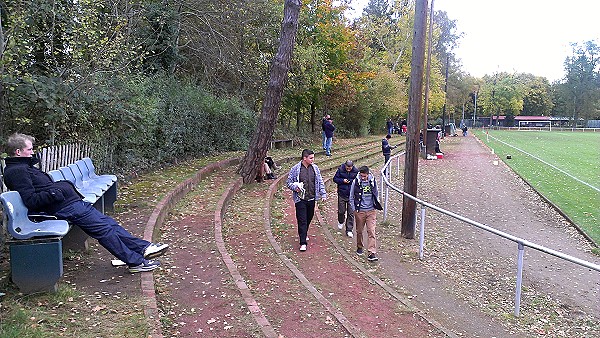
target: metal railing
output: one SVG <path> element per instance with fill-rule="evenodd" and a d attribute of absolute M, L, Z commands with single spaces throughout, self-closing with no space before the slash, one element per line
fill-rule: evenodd
<path fill-rule="evenodd" d="M 517 274 L 514 315 L 519 317 L 520 311 L 520 307 L 522 283 L 524 249 L 528 247 L 596 271 L 600 272 L 600 265 L 595 264 L 560 252 L 509 234 L 465 217 L 422 200 L 407 193 L 395 186 L 390 182 L 392 169 L 391 164 L 395 161 L 397 164 L 396 168 L 398 177 L 400 170 L 400 157 L 405 155 L 405 151 L 395 155 L 385 164 L 381 170 L 381 180 L 383 189 L 380 189 L 381 193 L 381 197 L 384 201 L 384 222 L 387 218 L 388 202 L 390 195 L 390 188 L 400 194 L 405 198 L 409 198 L 421 206 L 420 213 L 419 246 L 419 259 L 423 258 L 424 251 L 425 223 L 426 209 L 429 208 L 458 220 L 519 244 L 518 245 Z"/>

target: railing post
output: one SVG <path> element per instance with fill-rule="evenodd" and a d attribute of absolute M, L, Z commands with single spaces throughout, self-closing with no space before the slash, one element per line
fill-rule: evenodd
<path fill-rule="evenodd" d="M 426 212 L 425 205 L 421 204 L 420 221 L 419 243 L 419 259 L 423 259 L 424 251 L 424 246 L 425 226 L 425 218 Z"/>
<path fill-rule="evenodd" d="M 386 221 L 387 217 L 388 204 L 389 194 L 389 185 L 385 184 L 385 191 L 384 208 L 384 215 L 383 220 Z M 388 169 L 389 171 L 389 168 Z"/>
<path fill-rule="evenodd" d="M 516 292 L 515 301 L 515 305 L 514 314 L 517 318 L 520 314 L 520 302 L 521 298 L 522 280 L 523 262 L 524 250 L 524 246 L 522 242 L 518 242 L 518 250 L 517 271 Z"/>
<path fill-rule="evenodd" d="M 383 193 L 383 188 L 385 183 L 384 179 L 384 175 L 386 174 L 382 173 L 381 179 L 381 183 L 380 187 L 382 188 L 379 193 L 380 195 L 380 200 L 382 200 L 384 196 Z"/>

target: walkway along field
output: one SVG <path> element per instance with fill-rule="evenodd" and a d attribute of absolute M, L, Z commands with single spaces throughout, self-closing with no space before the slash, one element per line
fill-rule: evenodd
<path fill-rule="evenodd" d="M 173 267 L 162 272 L 158 285 L 164 335 L 189 336 L 272 336 L 294 337 L 395 336 L 530 336 L 551 334 L 555 336 L 592 335 L 598 333 L 598 279 L 592 272 L 580 271 L 529 251 L 526 256 L 526 287 L 521 318 L 512 318 L 516 250 L 495 239 L 434 215 L 428 215 L 432 233 L 428 231 L 426 261 L 417 261 L 416 240 L 402 240 L 399 236 L 398 219 L 379 225 L 381 261 L 373 265 L 355 256 L 353 241 L 341 235 L 335 226 L 335 188 L 331 187 L 328 201 L 318 206 L 324 218 L 313 221 L 308 252 L 298 253 L 294 216 L 289 192 L 273 183 L 276 198 L 272 204 L 270 228 L 265 226 L 269 187 L 265 184 L 241 188 L 232 199 L 221 228 L 225 249 L 236 272 L 233 278 L 220 259 L 218 245 L 212 244 L 210 226 L 195 228 L 193 223 L 210 221 L 211 210 L 193 211 L 197 207 L 215 209 L 208 193 L 223 191 L 231 180 L 219 175 L 198 190 L 176 210 L 181 214 L 163 228 L 188 237 L 191 245 L 185 244 L 186 253 L 171 252 Z M 446 159 L 438 161 L 424 161 L 420 169 L 420 194 L 435 202 L 489 224 L 523 228 L 522 236 L 533 240 L 540 233 L 556 236 L 555 242 L 562 245 L 571 240 L 575 256 L 582 256 L 590 247 L 571 229 L 567 229 L 506 167 L 493 167 L 491 159 L 475 138 L 448 138 L 445 145 Z M 381 164 L 382 158 L 378 151 L 379 142 L 375 139 L 369 148 L 359 149 L 358 143 L 335 150 L 333 159 L 317 156 L 317 163 L 322 169 L 335 168 L 347 158 L 354 158 L 358 164 Z M 490 181 L 481 176 L 483 165 L 496 168 L 493 191 L 502 198 L 502 206 L 485 198 L 490 196 Z M 283 177 L 295 160 L 291 160 L 277 173 Z M 505 210 L 516 210 L 517 216 L 507 216 Z M 463 168 L 465 158 L 474 168 Z M 558 271 L 572 271 L 576 274 L 561 275 Z M 356 158 L 368 153 L 372 155 L 360 161 Z M 237 287 L 241 287 L 245 298 L 241 297 Z M 164 240 L 174 240 L 171 233 Z M 216 214 L 212 225 L 219 223 Z"/>

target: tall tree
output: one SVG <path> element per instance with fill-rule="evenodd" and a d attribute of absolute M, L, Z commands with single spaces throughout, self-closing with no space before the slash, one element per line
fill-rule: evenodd
<path fill-rule="evenodd" d="M 594 41 L 587 41 L 581 45 L 572 43 L 573 55 L 565 60 L 566 81 L 565 85 L 568 90 L 568 95 L 567 99 L 575 125 L 581 118 L 587 119 L 598 116 L 600 96 L 600 64 L 599 60 L 600 48 Z"/>
<path fill-rule="evenodd" d="M 253 136 L 245 156 L 240 166 L 239 172 L 242 177 L 245 184 L 250 184 L 258 177 L 262 182 L 262 170 L 265 156 L 266 156 L 275 127 L 279 112 L 284 88 L 287 79 L 298 27 L 298 20 L 300 9 L 302 4 L 302 0 L 286 0 L 284 6 L 284 17 L 281 30 L 280 39 L 280 45 L 273 61 L 268 85 L 256 131 Z"/>
<path fill-rule="evenodd" d="M 547 79 L 542 77 L 535 77 L 524 86 L 526 87 L 523 99 L 523 109 L 521 115 L 546 115 L 544 116 L 550 115 L 553 105 L 550 93 L 550 85 Z"/>

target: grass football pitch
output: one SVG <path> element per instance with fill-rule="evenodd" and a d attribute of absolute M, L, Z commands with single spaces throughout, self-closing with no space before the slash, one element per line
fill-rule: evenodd
<path fill-rule="evenodd" d="M 600 243 L 600 133 L 531 131 L 503 131 L 489 130 L 489 136 L 480 130 L 476 130 L 475 135 L 492 149 L 503 161 L 566 214 L 598 244 Z M 511 159 L 506 158 L 510 155 Z"/>

